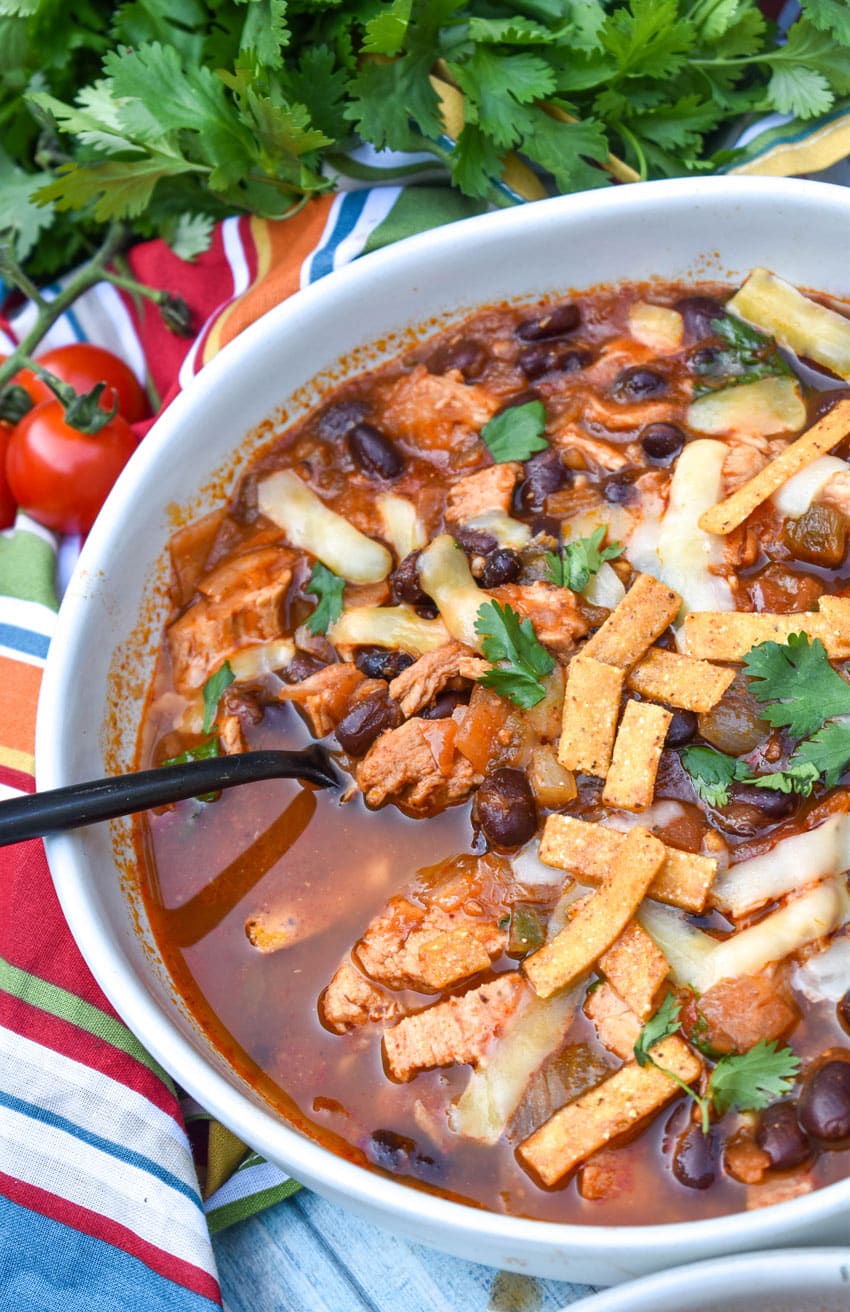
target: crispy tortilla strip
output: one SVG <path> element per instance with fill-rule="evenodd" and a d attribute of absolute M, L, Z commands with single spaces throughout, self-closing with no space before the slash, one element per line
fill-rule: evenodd
<path fill-rule="evenodd" d="M 588 640 L 582 652 L 582 658 L 591 657 L 598 661 L 629 671 L 676 617 L 682 604 L 680 595 L 650 574 L 639 574 L 623 599 L 594 635 Z"/>
<path fill-rule="evenodd" d="M 652 647 L 628 677 L 627 687 L 642 696 L 674 706 L 700 713 L 709 711 L 715 706 L 734 679 L 735 672 L 679 653 Z"/>
<path fill-rule="evenodd" d="M 682 634 L 685 651 L 691 657 L 728 662 L 741 661 L 753 646 L 766 641 L 786 642 L 790 634 L 806 633 L 810 639 L 820 638 L 830 659 L 837 660 L 850 657 L 850 597 L 824 596 L 819 599 L 819 612 L 802 611 L 782 614 L 739 612 L 693 612 L 685 618 Z"/>
<path fill-rule="evenodd" d="M 553 940 L 524 960 L 522 969 L 538 996 L 548 997 L 557 990 L 568 985 L 593 966 L 601 954 L 614 943 L 628 923 L 665 859 L 665 846 L 642 826 L 636 826 L 627 835 L 602 886 L 577 912 Z"/>
<path fill-rule="evenodd" d="M 653 1012 L 655 995 L 669 973 L 669 964 L 660 949 L 636 921 L 631 921 L 621 935 L 598 960 L 598 967 L 619 995 L 636 1015 L 645 1021 Z"/>
<path fill-rule="evenodd" d="M 709 533 L 727 535 L 746 520 L 750 514 L 790 478 L 813 461 L 835 447 L 850 431 L 850 399 L 840 402 L 821 419 L 793 442 L 758 473 L 729 496 L 702 514 L 698 522 L 700 528 Z"/>
<path fill-rule="evenodd" d="M 689 1085 L 698 1078 L 702 1068 L 700 1060 L 678 1036 L 674 1035 L 654 1045 L 650 1052 L 654 1065 L 638 1066 L 635 1061 L 627 1064 L 601 1084 L 562 1108 L 547 1122 L 518 1147 L 518 1157 L 548 1186 L 552 1186 L 593 1153 L 618 1136 L 633 1129 L 637 1123 L 657 1111 L 679 1092 L 679 1087 L 658 1066 L 663 1067 Z"/>
<path fill-rule="evenodd" d="M 539 859 L 546 864 L 569 871 L 584 882 L 595 882 L 603 880 L 627 836 L 610 828 L 561 814 L 554 814 L 547 817 L 539 847 Z M 649 896 L 659 901 L 693 912 L 701 912 L 705 906 L 709 890 L 716 874 L 717 864 L 714 859 L 665 845 L 665 861 L 649 889 Z"/>
<path fill-rule="evenodd" d="M 605 777 L 610 763 L 620 710 L 620 702 L 625 676 L 624 671 L 582 654 L 569 663 L 564 701 L 562 727 L 558 751 L 558 761 L 568 769 L 577 770 L 601 778 Z"/>
<path fill-rule="evenodd" d="M 840 660 L 850 658 L 850 597 L 844 596 L 822 595 L 818 601 L 821 624 L 819 635 L 831 660 Z"/>
<path fill-rule="evenodd" d="M 606 805 L 637 812 L 647 809 L 652 803 L 659 763 L 672 713 L 655 703 L 630 701 L 626 705 L 616 739 L 602 798 Z"/>

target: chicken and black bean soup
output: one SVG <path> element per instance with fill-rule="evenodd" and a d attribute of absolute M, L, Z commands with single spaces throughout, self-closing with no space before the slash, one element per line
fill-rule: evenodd
<path fill-rule="evenodd" d="M 323 740 L 339 765 L 344 786 L 334 794 L 284 780 L 197 799 L 145 817 L 139 841 L 145 902 L 177 988 L 230 1061 L 290 1123 L 349 1159 L 469 1204 L 523 1216 L 607 1224 L 693 1219 L 799 1197 L 850 1172 L 850 607 L 850 387 L 850 321 L 834 305 L 758 268 L 738 287 L 630 284 L 537 303 L 489 307 L 382 366 L 345 381 L 244 471 L 228 502 L 172 537 L 173 604 L 144 721 L 139 764 Z"/>

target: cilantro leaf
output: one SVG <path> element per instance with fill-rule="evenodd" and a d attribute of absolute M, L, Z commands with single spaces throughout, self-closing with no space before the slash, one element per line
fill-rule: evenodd
<path fill-rule="evenodd" d="M 788 765 L 801 771 L 808 768 L 824 775 L 824 781 L 827 787 L 834 787 L 850 762 L 850 724 L 845 720 L 831 720 L 826 723 L 813 735 L 798 745 Z"/>
<path fill-rule="evenodd" d="M 788 767 L 784 770 L 760 775 L 749 774 L 745 768 L 736 771 L 736 779 L 750 783 L 757 787 L 789 794 L 793 792 L 806 796 L 810 795 L 814 784 L 818 779 L 821 771 L 811 762 L 797 760 L 796 755 L 790 759 Z M 850 758 L 850 743 L 848 743 L 848 758 Z"/>
<path fill-rule="evenodd" d="M 548 448 L 548 441 L 542 436 L 546 421 L 544 402 L 535 400 L 503 411 L 485 424 L 481 431 L 481 436 L 496 462 L 525 461 L 533 454 Z"/>
<path fill-rule="evenodd" d="M 203 686 L 204 716 L 202 730 L 203 734 L 208 734 L 211 730 L 216 719 L 218 704 L 222 694 L 235 678 L 230 662 L 226 659 L 221 666 L 207 679 Z"/>
<path fill-rule="evenodd" d="M 806 19 L 817 29 L 830 33 L 839 44 L 850 47 L 850 10 L 844 0 L 806 0 L 805 9 Z"/>
<path fill-rule="evenodd" d="M 789 1047 L 777 1048 L 777 1040 L 769 1042 L 762 1040 L 747 1052 L 725 1056 L 718 1061 L 710 1077 L 708 1095 L 716 1111 L 721 1115 L 732 1108 L 744 1111 L 761 1109 L 777 1098 L 789 1092 L 800 1067 L 800 1060 Z"/>
<path fill-rule="evenodd" d="M 634 1046 L 634 1054 L 639 1066 L 643 1067 L 652 1062 L 649 1051 L 655 1044 L 679 1031 L 682 1023 L 678 1019 L 681 1005 L 673 993 L 668 993 L 658 1010 L 644 1025 Z"/>
<path fill-rule="evenodd" d="M 555 660 L 538 641 L 530 620 L 521 621 L 519 615 L 509 606 L 493 601 L 481 605 L 475 623 L 475 632 L 483 638 L 482 648 L 485 658 L 493 663 L 493 668 L 480 677 L 478 681 L 521 708 L 527 709 L 541 701 L 547 692 L 541 680 L 554 669 Z"/>
<path fill-rule="evenodd" d="M 214 758 L 220 756 L 220 747 L 218 737 L 214 735 L 177 755 L 166 759 L 161 762 L 162 767 L 186 764 L 191 761 Z M 219 790 L 207 793 L 198 794 L 196 800 L 207 803 L 216 801 L 220 795 Z"/>
<path fill-rule="evenodd" d="M 586 588 L 592 576 L 596 574 L 603 563 L 619 557 L 625 548 L 617 541 L 599 551 L 607 529 L 601 525 L 589 537 L 578 539 L 563 546 L 560 553 L 547 552 L 545 558 L 548 578 L 553 583 L 579 593 Z"/>
<path fill-rule="evenodd" d="M 778 350 L 775 340 L 759 332 L 743 321 L 730 315 L 712 320 L 715 334 L 725 343 L 725 347 L 700 353 L 693 362 L 695 371 L 706 383 L 695 388 L 695 396 L 717 384 L 725 385 L 731 377 L 738 383 L 750 382 L 765 377 L 790 375 L 792 370 Z"/>
<path fill-rule="evenodd" d="M 729 799 L 729 790 L 736 777 L 737 760 L 710 747 L 698 746 L 687 746 L 680 753 L 680 760 L 691 779 L 698 796 L 709 806 L 718 807 L 727 806 Z"/>
<path fill-rule="evenodd" d="M 319 599 L 317 606 L 304 623 L 312 634 L 326 633 L 328 629 L 340 616 L 343 606 L 343 597 L 346 581 L 336 575 L 320 562 L 314 564 L 308 583 L 303 590 Z"/>
<path fill-rule="evenodd" d="M 830 665 L 824 646 L 818 638 L 811 641 L 805 633 L 791 634 L 785 644 L 771 641 L 759 644 L 746 654 L 744 662 L 752 693 L 765 707 L 762 717 L 775 727 L 786 727 L 794 737 L 802 738 L 819 729 L 825 720 L 837 715 L 850 714 L 850 687 Z"/>

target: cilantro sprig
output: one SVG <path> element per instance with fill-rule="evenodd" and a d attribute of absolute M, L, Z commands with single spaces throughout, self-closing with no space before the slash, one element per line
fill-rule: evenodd
<path fill-rule="evenodd" d="M 203 686 L 204 717 L 202 730 L 204 734 L 208 734 L 215 723 L 219 701 L 223 693 L 234 680 L 235 676 L 229 661 L 225 660 L 221 666 L 207 679 Z"/>
<path fill-rule="evenodd" d="M 621 543 L 615 542 L 599 550 L 607 529 L 601 525 L 589 537 L 581 538 L 563 545 L 558 553 L 547 552 L 545 558 L 548 580 L 553 583 L 576 592 L 584 590 L 603 563 L 618 558 L 624 549 Z"/>
<path fill-rule="evenodd" d="M 702 1132 L 709 1133 L 711 1110 L 720 1116 L 734 1108 L 741 1111 L 760 1110 L 789 1091 L 800 1068 L 800 1059 L 788 1046 L 779 1048 L 776 1040 L 770 1041 L 761 1040 L 746 1052 L 725 1055 L 718 1060 L 712 1069 L 704 1094 L 698 1093 L 673 1073 L 656 1062 L 650 1052 L 653 1046 L 682 1029 L 679 1017 L 680 1005 L 672 993 L 668 993 L 658 1010 L 645 1024 L 634 1046 L 635 1058 L 640 1066 L 654 1065 L 682 1088 L 700 1109 Z"/>
<path fill-rule="evenodd" d="M 314 563 L 308 583 L 304 587 L 305 593 L 318 597 L 318 604 L 305 622 L 307 628 L 313 634 L 325 634 L 329 628 L 341 615 L 343 607 L 343 595 L 346 584 L 346 580 L 336 575 L 319 561 Z"/>
<path fill-rule="evenodd" d="M 733 316 L 725 316 L 712 321 L 715 334 L 725 345 L 719 349 L 699 352 L 692 362 L 694 370 L 703 380 L 695 389 L 695 395 L 733 382 L 737 384 L 752 382 L 765 377 L 790 375 L 793 371 L 778 350 L 775 340 Z"/>
<path fill-rule="evenodd" d="M 547 691 L 541 680 L 554 669 L 555 660 L 538 641 L 530 619 L 520 620 L 520 616 L 508 605 L 492 601 L 481 605 L 475 623 L 475 632 L 483 638 L 482 647 L 484 657 L 495 664 L 477 680 L 522 709 L 527 709 L 535 705 L 545 697 Z"/>
<path fill-rule="evenodd" d="M 549 443 L 543 435 L 546 421 L 545 407 L 542 402 L 535 400 L 503 411 L 485 424 L 481 431 L 481 436 L 496 462 L 524 461 L 537 452 L 547 450 Z"/>
<path fill-rule="evenodd" d="M 850 687 L 831 665 L 822 642 L 803 633 L 790 635 L 786 643 L 766 642 L 753 647 L 743 660 L 752 695 L 763 705 L 762 716 L 772 727 L 784 729 L 798 741 L 783 770 L 756 775 L 747 763 L 706 746 L 688 746 L 679 755 L 701 799 L 711 806 L 727 806 L 732 784 L 737 781 L 772 790 L 809 796 L 821 776 L 826 787 L 834 787 L 850 763 L 850 719 L 834 717 L 850 717 Z"/>

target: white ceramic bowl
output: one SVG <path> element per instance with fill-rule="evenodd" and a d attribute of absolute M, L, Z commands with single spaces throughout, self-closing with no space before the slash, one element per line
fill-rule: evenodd
<path fill-rule="evenodd" d="M 129 765 L 140 706 L 137 692 L 150 670 L 153 644 L 145 625 L 164 616 L 165 544 L 174 525 L 173 504 L 201 512 L 211 505 L 209 489 L 232 462 L 257 448 L 256 426 L 302 388 L 289 410 L 291 418 L 311 400 L 301 385 L 366 343 L 382 339 L 370 362 L 395 354 L 408 326 L 461 317 L 480 304 L 627 279 L 736 279 L 762 263 L 804 286 L 850 295 L 850 193 L 835 187 L 798 181 L 715 178 L 636 185 L 538 203 L 440 228 L 358 261 L 274 309 L 215 358 L 158 420 L 120 479 L 92 532 L 63 605 L 44 680 L 37 729 L 37 785 L 44 790 Z M 126 826 L 114 823 L 51 838 L 46 848 L 59 896 L 72 931 L 105 994 L 162 1065 L 223 1123 L 307 1185 L 407 1237 L 502 1268 L 575 1281 L 610 1284 L 682 1261 L 783 1244 L 847 1242 L 850 1180 L 780 1205 L 742 1215 L 656 1226 L 580 1227 L 496 1215 L 433 1197 L 339 1159 L 287 1127 L 231 1072 L 175 998 L 147 931 L 144 915 L 119 877 L 126 854 Z M 111 752 L 116 718 L 126 751 Z"/>
<path fill-rule="evenodd" d="M 850 1247 L 763 1251 L 726 1257 L 679 1267 L 625 1284 L 570 1305 L 570 1312 L 846 1312 L 850 1305 Z"/>

